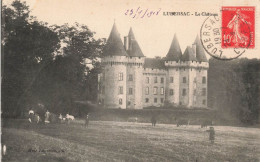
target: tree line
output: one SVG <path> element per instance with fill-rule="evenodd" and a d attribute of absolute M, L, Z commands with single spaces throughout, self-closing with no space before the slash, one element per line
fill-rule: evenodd
<path fill-rule="evenodd" d="M 19 0 L 15 0 L 10 6 L 2 6 L 2 40 L 1 44 L 2 48 L 2 63 L 2 110 L 4 116 L 16 117 L 21 115 L 29 109 L 35 107 L 39 107 L 38 104 L 44 105 L 46 109 L 51 109 L 51 111 L 59 113 L 68 113 L 73 106 L 73 102 L 77 100 L 95 100 L 97 93 L 97 75 L 100 70 L 100 64 L 99 60 L 104 44 L 103 40 L 94 38 L 95 32 L 91 31 L 87 26 L 76 23 L 73 25 L 65 24 L 60 26 L 56 25 L 50 25 L 44 22 L 38 21 L 36 17 L 31 16 L 29 6 Z"/>
<path fill-rule="evenodd" d="M 101 39 L 94 39 L 95 32 L 90 30 L 86 25 L 76 23 L 72 25 L 66 24 L 60 26 L 56 25 L 50 25 L 45 22 L 38 21 L 37 18 L 31 15 L 29 7 L 25 2 L 15 0 L 10 6 L 2 6 L 2 26 L 1 56 L 2 88 L 2 111 L 4 116 L 16 117 L 20 116 L 30 108 L 37 107 L 39 103 L 52 112 L 61 113 L 65 113 L 73 111 L 74 101 L 96 101 L 98 91 L 97 88 L 97 76 L 101 69 L 100 58 L 102 54 L 105 42 Z M 260 78 L 259 73 L 260 61 L 257 59 L 237 59 L 230 61 L 222 61 L 211 58 L 209 61 L 208 82 L 208 106 L 232 115 L 238 118 L 244 123 L 252 123 L 259 122 L 259 90 Z"/>
<path fill-rule="evenodd" d="M 251 59 L 243 58 L 227 61 L 217 60 L 212 58 L 209 60 L 208 81 L 208 97 L 209 107 L 215 108 L 222 112 L 238 119 L 243 123 L 248 124 L 252 124 L 259 123 L 260 111 L 259 112 L 260 106 L 260 69 L 260 59 Z"/>

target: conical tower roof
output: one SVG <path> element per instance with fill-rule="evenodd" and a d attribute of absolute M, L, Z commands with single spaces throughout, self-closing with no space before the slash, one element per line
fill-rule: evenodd
<path fill-rule="evenodd" d="M 128 34 L 128 37 L 132 39 L 136 39 L 135 38 L 133 31 L 131 26 Z"/>
<path fill-rule="evenodd" d="M 166 60 L 171 61 L 179 61 L 181 58 L 182 54 L 181 50 L 176 34 L 175 34 L 173 39 L 169 50 L 166 56 Z"/>
<path fill-rule="evenodd" d="M 110 34 L 106 44 L 104 48 L 104 55 L 107 56 L 128 56 L 124 48 L 123 43 L 120 37 L 120 35 L 118 31 L 115 22 L 113 26 Z"/>
<path fill-rule="evenodd" d="M 129 49 L 127 51 L 128 55 L 134 57 L 144 57 L 144 54 L 143 54 L 141 49 L 138 43 L 135 39 L 135 38 L 132 28 L 130 28 L 128 36 L 129 42 Z"/>
<path fill-rule="evenodd" d="M 182 56 L 181 60 L 184 61 L 197 61 L 196 57 L 195 56 L 191 47 L 189 46 L 188 46 L 185 51 L 183 55 Z"/>
<path fill-rule="evenodd" d="M 205 62 L 209 62 L 208 61 L 206 57 L 205 53 L 200 40 L 197 34 L 196 40 L 195 38 L 194 44 L 196 44 L 196 55 L 197 61 Z"/>

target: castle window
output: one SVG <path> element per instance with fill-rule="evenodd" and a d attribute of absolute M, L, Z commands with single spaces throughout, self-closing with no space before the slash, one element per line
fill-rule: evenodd
<path fill-rule="evenodd" d="M 161 83 L 164 83 L 164 78 L 161 78 Z"/>
<path fill-rule="evenodd" d="M 119 79 L 118 77 L 119 81 L 123 81 L 123 73 L 119 73 Z"/>
<path fill-rule="evenodd" d="M 174 90 L 172 89 L 170 89 L 170 95 L 174 95 Z"/>
<path fill-rule="evenodd" d="M 133 88 L 129 88 L 129 95 L 132 95 L 133 93 Z"/>
<path fill-rule="evenodd" d="M 156 95 L 158 94 L 158 87 L 154 87 L 153 90 L 153 94 Z"/>
<path fill-rule="evenodd" d="M 182 94 L 182 96 L 186 96 L 186 89 L 183 89 Z"/>
<path fill-rule="evenodd" d="M 163 95 L 164 93 L 164 88 L 162 86 L 160 89 L 160 94 Z"/>
<path fill-rule="evenodd" d="M 123 102 L 121 98 L 119 100 L 119 105 L 122 105 L 122 101 Z"/>
<path fill-rule="evenodd" d="M 147 103 L 149 103 L 149 98 L 146 98 L 145 101 Z"/>
<path fill-rule="evenodd" d="M 202 83 L 205 84 L 206 84 L 206 77 L 203 77 L 202 79 Z"/>
<path fill-rule="evenodd" d="M 149 83 L 149 77 L 146 77 L 146 83 Z"/>
<path fill-rule="evenodd" d="M 149 87 L 146 87 L 145 90 L 145 94 L 148 95 L 149 95 Z"/>
<path fill-rule="evenodd" d="M 202 96 L 206 96 L 206 88 L 203 88 L 202 91 Z"/>
<path fill-rule="evenodd" d="M 158 82 L 157 77 L 154 77 L 154 83 L 157 83 Z"/>
<path fill-rule="evenodd" d="M 154 103 L 157 103 L 157 98 L 154 98 Z"/>
<path fill-rule="evenodd" d="M 128 81 L 133 81 L 133 75 L 131 74 L 129 74 L 128 79 Z"/>
<path fill-rule="evenodd" d="M 174 78 L 172 77 L 170 77 L 170 83 L 173 83 L 174 82 Z"/>
<path fill-rule="evenodd" d="M 186 77 L 183 77 L 183 83 L 186 83 L 187 82 Z"/>
<path fill-rule="evenodd" d="M 196 90 L 195 88 L 193 94 L 196 95 Z"/>
<path fill-rule="evenodd" d="M 202 104 L 205 105 L 206 105 L 206 100 L 203 100 Z"/>
<path fill-rule="evenodd" d="M 119 88 L 119 94 L 123 94 L 123 87 L 121 85 Z"/>
<path fill-rule="evenodd" d="M 161 103 L 163 103 L 164 102 L 164 98 L 161 98 Z"/>

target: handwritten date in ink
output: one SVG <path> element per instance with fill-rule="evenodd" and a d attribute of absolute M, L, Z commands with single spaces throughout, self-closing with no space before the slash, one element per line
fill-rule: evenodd
<path fill-rule="evenodd" d="M 157 10 L 153 10 L 146 8 L 148 9 L 143 9 L 140 7 L 136 8 L 138 9 L 128 9 L 125 11 L 125 15 L 130 17 L 134 19 L 135 17 L 135 19 L 140 18 L 146 18 L 144 17 L 150 18 L 152 16 L 156 16 L 160 13 L 161 9 L 162 8 L 155 9 Z"/>

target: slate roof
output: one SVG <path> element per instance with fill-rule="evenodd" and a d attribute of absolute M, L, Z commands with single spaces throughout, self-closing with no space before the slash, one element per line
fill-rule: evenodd
<path fill-rule="evenodd" d="M 182 56 L 181 61 L 197 61 L 197 60 L 193 51 L 191 47 L 189 46 L 188 46 L 185 51 L 183 55 Z"/>
<path fill-rule="evenodd" d="M 104 48 L 104 56 L 128 56 L 128 55 L 125 50 L 123 44 L 122 39 L 121 41 L 120 35 L 118 31 L 115 22 L 113 26 L 107 42 Z"/>
<path fill-rule="evenodd" d="M 177 38 L 176 34 L 175 34 L 173 39 L 169 50 L 166 56 L 166 60 L 171 61 L 179 61 L 181 59 L 182 55 L 181 49 Z"/>
<path fill-rule="evenodd" d="M 129 43 L 129 49 L 127 51 L 128 55 L 134 57 L 144 57 L 144 55 L 138 43 L 135 39 L 135 37 L 132 29 L 131 27 L 128 35 Z"/>
<path fill-rule="evenodd" d="M 144 63 L 144 68 L 159 69 L 164 69 L 165 67 L 164 61 L 165 61 L 164 59 L 154 58 L 145 58 Z"/>
<path fill-rule="evenodd" d="M 194 44 L 196 44 L 196 55 L 197 61 L 206 62 L 208 62 L 207 58 L 205 54 L 204 49 L 202 46 L 201 42 L 197 34 L 196 40 L 195 38 Z"/>

